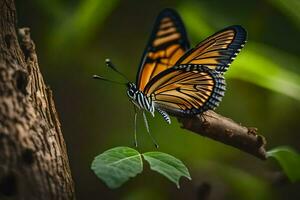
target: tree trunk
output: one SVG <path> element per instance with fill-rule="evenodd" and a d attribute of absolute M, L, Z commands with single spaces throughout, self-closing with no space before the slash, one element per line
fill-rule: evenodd
<path fill-rule="evenodd" d="M 71 175 L 66 149 L 53 99 L 51 90 L 45 84 L 38 65 L 34 44 L 30 38 L 29 29 L 27 28 L 19 29 L 17 35 L 16 30 L 16 14 L 15 5 L 13 0 L 0 0 L 0 199 L 10 197 L 9 199 L 75 199 L 73 181 Z"/>

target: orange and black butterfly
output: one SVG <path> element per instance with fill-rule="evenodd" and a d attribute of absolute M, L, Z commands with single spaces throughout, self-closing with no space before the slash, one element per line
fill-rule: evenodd
<path fill-rule="evenodd" d="M 142 110 L 148 132 L 149 132 L 146 116 L 144 111 L 149 111 L 154 117 L 154 112 L 158 111 L 168 123 L 171 123 L 169 114 L 182 117 L 198 114 L 210 109 L 215 109 L 219 104 L 225 92 L 225 82 L 223 74 L 228 68 L 232 61 L 244 45 L 246 40 L 246 32 L 242 27 L 237 25 L 228 27 L 214 34 L 198 44 L 194 48 L 190 48 L 185 29 L 182 21 L 179 15 L 173 10 L 169 9 L 165 9 L 158 15 L 149 41 L 143 54 L 137 75 L 136 83 L 128 83 L 127 94 L 135 108 Z M 117 71 L 108 60 L 107 64 Z M 135 115 L 135 124 L 136 122 L 136 113 Z"/>

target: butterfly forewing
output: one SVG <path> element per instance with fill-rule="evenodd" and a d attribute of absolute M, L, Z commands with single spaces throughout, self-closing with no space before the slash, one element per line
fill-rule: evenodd
<path fill-rule="evenodd" d="M 232 61 L 244 45 L 246 38 L 246 31 L 240 26 L 232 26 L 224 29 L 207 38 L 192 49 L 188 50 L 189 45 L 183 24 L 178 14 L 174 11 L 170 9 L 166 9 L 159 14 L 154 27 L 149 42 L 144 52 L 137 77 L 137 87 L 147 98 L 151 98 L 156 108 L 175 115 L 194 115 L 217 107 L 223 97 L 225 89 L 225 81 L 223 75 Z"/>
<path fill-rule="evenodd" d="M 224 29 L 220 31 L 209 37 L 200 43 L 194 48 L 190 50 L 183 56 L 177 61 L 176 65 L 183 64 L 199 64 L 204 65 L 211 69 L 221 72 L 225 72 L 232 61 L 244 45 L 246 38 L 246 32 L 241 26 L 232 26 Z"/>
<path fill-rule="evenodd" d="M 153 101 L 155 102 L 155 106 L 175 115 L 186 115 L 197 114 L 209 109 L 213 109 L 218 106 L 219 103 L 224 94 L 225 88 L 225 82 L 222 75 L 204 66 L 198 65 L 181 65 L 170 68 L 156 76 L 149 83 L 144 90 L 144 94 L 151 96 Z"/>
<path fill-rule="evenodd" d="M 179 58 L 183 56 L 186 51 L 189 47 L 189 45 L 186 34 L 185 29 L 181 20 L 178 14 L 174 11 L 170 9 L 164 9 L 157 18 L 149 41 L 146 48 L 140 65 L 138 74 L 137 79 L 137 87 L 142 92 L 146 85 L 150 80 L 161 72 L 175 65 Z"/>

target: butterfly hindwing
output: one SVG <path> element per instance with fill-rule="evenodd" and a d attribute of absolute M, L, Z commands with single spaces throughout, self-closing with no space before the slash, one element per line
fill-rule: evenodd
<path fill-rule="evenodd" d="M 218 106 L 219 103 L 224 94 L 225 88 L 225 80 L 221 74 L 202 65 L 179 65 L 164 71 L 152 79 L 146 87 L 143 93 L 151 97 L 154 102 L 156 107 L 164 110 L 171 114 L 178 115 L 192 115 L 200 113 L 209 109 L 213 109 Z"/>
<path fill-rule="evenodd" d="M 178 14 L 174 10 L 166 9 L 161 12 L 157 18 L 149 41 L 147 45 L 142 58 L 137 76 L 137 86 L 140 91 L 142 91 L 149 81 L 155 76 L 161 72 L 175 65 L 179 58 L 183 56 L 189 46 L 184 26 Z"/>
<path fill-rule="evenodd" d="M 211 69 L 221 72 L 225 72 L 229 66 L 232 61 L 236 56 L 244 45 L 246 40 L 246 32 L 240 25 L 234 25 L 236 26 L 231 26 L 224 29 L 218 32 L 201 42 L 194 48 L 190 50 L 177 61 L 176 65 L 185 64 L 197 64 L 204 65 Z"/>

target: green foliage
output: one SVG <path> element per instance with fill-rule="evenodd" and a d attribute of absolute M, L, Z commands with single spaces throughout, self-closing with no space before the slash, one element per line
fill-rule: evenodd
<path fill-rule="evenodd" d="M 195 161 L 196 168 L 200 171 L 206 171 L 206 173 L 213 174 L 217 179 L 220 178 L 225 181 L 228 187 L 232 188 L 232 197 L 227 199 L 233 199 L 254 200 L 252 199 L 260 200 L 273 199 L 270 191 L 270 187 L 266 180 L 259 176 L 255 176 L 248 171 L 247 170 L 243 170 L 236 166 L 232 166 L 216 160 L 214 161 L 206 161 L 200 160 L 202 161 Z"/>
<path fill-rule="evenodd" d="M 174 157 L 165 153 L 159 152 L 148 152 L 143 154 L 144 159 L 150 164 L 150 168 L 155 171 L 163 175 L 176 184 L 179 189 L 179 180 L 181 176 L 183 176 L 191 180 L 191 178 L 188 170 L 184 164 L 181 161 Z"/>
<path fill-rule="evenodd" d="M 300 7 L 300 1 L 298 0 L 268 0 L 270 3 L 271 4 L 275 6 L 285 15 L 291 19 L 291 22 L 292 20 L 299 29 L 300 27 L 300 11 L 299 13 Z"/>
<path fill-rule="evenodd" d="M 54 59 L 58 57 L 63 53 L 66 57 L 66 52 L 77 49 L 85 45 L 86 45 L 87 41 L 93 37 L 97 29 L 102 26 L 103 22 L 117 4 L 118 0 L 112 0 L 108 1 L 102 0 L 89 0 L 81 1 L 72 9 L 66 11 L 66 5 L 59 1 L 55 0 L 51 1 L 46 0 L 37 1 L 41 8 L 46 11 L 49 15 L 55 19 L 55 25 L 51 31 L 51 35 L 48 39 L 49 45 L 49 53 Z"/>
<path fill-rule="evenodd" d="M 228 78 L 234 78 L 243 80 L 257 85 L 280 93 L 293 98 L 300 101 L 300 76 L 297 74 L 279 65 L 279 63 L 275 62 L 273 58 L 269 57 L 266 52 L 268 52 L 268 48 L 264 48 L 265 53 L 260 53 L 255 49 L 261 49 L 262 44 L 253 43 L 249 44 L 238 57 L 234 63 L 234 65 L 226 74 Z M 280 58 L 282 59 L 291 60 L 288 58 Z M 275 50 L 271 53 L 275 54 Z"/>
<path fill-rule="evenodd" d="M 150 168 L 155 171 L 163 175 L 176 184 L 179 189 L 179 180 L 181 176 L 186 177 L 191 180 L 191 178 L 187 168 L 181 161 L 174 157 L 165 153 L 159 152 L 149 152 L 141 154 L 134 149 L 127 147 L 115 147 L 97 156 L 92 163 L 91 168 L 94 172 L 101 180 L 105 182 L 108 187 L 112 189 L 120 187 L 124 183 L 130 179 L 128 178 L 134 177 L 138 174 L 142 172 L 143 168 L 142 154 L 146 161 L 150 164 Z"/>
<path fill-rule="evenodd" d="M 117 147 L 112 149 L 108 150 L 101 154 L 96 157 L 92 163 L 91 168 L 97 176 L 105 182 L 109 188 L 116 188 L 120 186 L 124 183 L 130 179 L 128 178 L 135 177 L 139 173 L 141 173 L 143 169 L 143 164 L 141 156 L 139 152 L 131 148 L 125 147 Z"/>
<path fill-rule="evenodd" d="M 277 147 L 267 152 L 267 156 L 270 157 L 275 158 L 279 163 L 285 173 L 292 182 L 294 182 L 300 180 L 300 156 L 296 151 L 289 147 L 283 146 L 279 146 L 281 147 Z"/>
<path fill-rule="evenodd" d="M 204 17 L 205 10 L 202 8 L 198 6 L 194 6 L 190 4 L 182 4 L 179 8 L 180 15 L 183 16 L 184 23 L 187 27 L 188 36 L 189 35 L 190 35 L 194 38 L 205 38 L 209 35 L 214 33 L 214 28 L 210 26 L 206 20 L 204 20 L 205 16 Z"/>
<path fill-rule="evenodd" d="M 63 6 L 61 1 L 59 0 L 50 0 L 52 1 L 46 0 L 35 0 L 35 3 L 40 7 L 42 11 L 48 14 L 53 19 L 57 21 L 63 19 L 61 18 L 67 17 L 66 14 L 66 8 Z"/>

